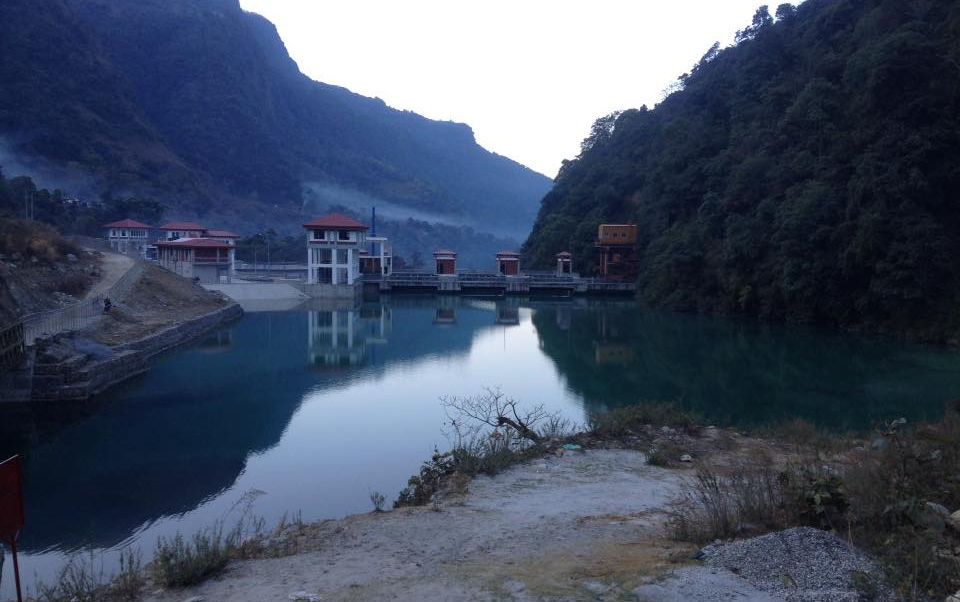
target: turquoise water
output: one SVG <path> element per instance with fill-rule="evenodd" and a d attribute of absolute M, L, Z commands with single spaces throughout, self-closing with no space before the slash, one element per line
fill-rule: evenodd
<path fill-rule="evenodd" d="M 472 395 L 494 386 L 525 404 L 540 403 L 582 424 L 588 413 L 645 400 L 677 401 L 718 424 L 754 426 L 798 416 L 832 429 L 865 429 L 882 419 L 938 417 L 945 403 L 960 396 L 960 355 L 953 352 L 814 330 L 642 311 L 630 302 L 592 300 L 491 300 L 454 297 L 397 297 L 353 310 L 254 313 L 198 342 L 162 357 L 150 372 L 108 392 L 89 406 L 45 407 L 4 411 L 0 428 L 0 453 L 25 455 L 28 526 L 22 538 L 24 576 L 51 580 L 71 553 L 92 551 L 110 572 L 119 549 L 132 544 L 149 557 L 158 536 L 192 532 L 218 521 L 235 522 L 247 507 L 273 525 L 285 513 L 300 512 L 306 521 L 371 510 L 370 493 L 377 490 L 392 498 L 436 447 L 447 447 L 440 395 Z M 12 595 L 8 561 L 0 599 Z"/>

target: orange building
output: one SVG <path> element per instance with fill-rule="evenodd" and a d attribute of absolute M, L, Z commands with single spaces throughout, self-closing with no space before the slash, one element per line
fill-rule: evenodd
<path fill-rule="evenodd" d="M 598 253 L 596 271 L 599 278 L 616 281 L 635 281 L 639 274 L 639 254 L 637 246 L 637 226 L 624 224 L 603 224 L 599 226 L 596 246 Z"/>

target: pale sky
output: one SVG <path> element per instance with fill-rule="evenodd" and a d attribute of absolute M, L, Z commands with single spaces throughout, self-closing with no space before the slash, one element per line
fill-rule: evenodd
<path fill-rule="evenodd" d="M 243 7 L 273 21 L 293 58 L 310 78 L 384 100 L 389 106 L 414 111 L 433 119 L 469 123 L 481 145 L 553 177 L 564 158 L 574 158 L 594 119 L 616 110 L 657 104 L 665 88 L 701 58 L 715 40 L 729 45 L 736 31 L 748 25 L 761 0 L 240 0 Z"/>

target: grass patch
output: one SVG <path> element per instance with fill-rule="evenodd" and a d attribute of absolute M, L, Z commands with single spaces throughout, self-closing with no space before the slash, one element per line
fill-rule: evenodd
<path fill-rule="evenodd" d="M 640 433 L 645 426 L 666 426 L 687 431 L 693 431 L 703 422 L 701 417 L 695 413 L 688 411 L 673 403 L 650 402 L 636 405 L 616 408 L 606 412 L 592 413 L 588 419 L 588 428 L 591 433 L 599 437 L 617 438 Z"/>
<path fill-rule="evenodd" d="M 169 539 L 161 537 L 158 541 L 153 565 L 153 575 L 156 582 L 166 587 L 181 588 L 201 583 L 208 578 L 219 573 L 225 568 L 237 546 L 236 530 L 224 536 L 222 524 L 218 523 L 214 526 L 198 532 L 188 541 L 180 533 Z"/>

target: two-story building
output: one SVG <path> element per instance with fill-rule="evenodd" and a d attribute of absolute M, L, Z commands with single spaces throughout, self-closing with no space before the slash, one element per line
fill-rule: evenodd
<path fill-rule="evenodd" d="M 150 243 L 152 227 L 148 225 L 132 219 L 125 219 L 120 221 L 107 224 L 104 227 L 111 249 L 119 253 L 144 255 L 147 247 Z"/>
<path fill-rule="evenodd" d="M 367 226 L 349 217 L 339 214 L 332 214 L 303 225 L 307 232 L 307 284 L 353 285 L 359 282 L 360 273 L 360 257 L 362 248 L 366 241 Z"/>
<path fill-rule="evenodd" d="M 231 282 L 234 272 L 234 247 L 225 241 L 206 238 L 182 238 L 174 240 L 165 240 L 157 243 L 158 259 L 159 265 L 186 278 L 197 279 L 200 283 L 211 284 Z"/>

